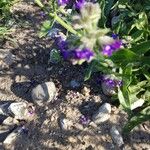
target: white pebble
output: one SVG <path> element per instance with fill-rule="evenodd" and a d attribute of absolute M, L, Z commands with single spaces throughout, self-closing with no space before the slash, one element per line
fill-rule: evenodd
<path fill-rule="evenodd" d="M 101 106 L 100 107 L 96 113 L 92 116 L 92 120 L 97 124 L 99 124 L 106 121 L 110 118 L 111 109 L 111 105 L 109 103 L 105 103 Z"/>

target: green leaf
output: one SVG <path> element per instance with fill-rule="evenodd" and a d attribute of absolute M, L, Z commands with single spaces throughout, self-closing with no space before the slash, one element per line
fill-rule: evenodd
<path fill-rule="evenodd" d="M 89 65 L 87 69 L 85 74 L 84 81 L 86 81 L 90 79 L 93 69 L 95 63 L 93 62 L 90 64 Z"/>
<path fill-rule="evenodd" d="M 139 44 L 138 44 L 130 49 L 131 51 L 135 52 L 135 53 L 140 55 L 144 54 L 148 51 L 150 50 L 150 40 L 148 41 L 143 42 Z"/>
<path fill-rule="evenodd" d="M 104 0 L 99 0 L 100 7 L 102 12 L 101 13 L 101 18 L 99 22 L 99 26 L 101 27 L 105 27 L 106 23 L 106 18 L 105 14 L 104 10 L 105 12 L 106 1 Z"/>
<path fill-rule="evenodd" d="M 127 91 L 127 89 L 132 81 L 132 69 L 133 65 L 130 63 L 128 64 L 123 68 L 122 67 L 123 71 L 122 77 L 123 81 L 123 86 L 124 84 L 123 88 L 123 91 Z"/>
<path fill-rule="evenodd" d="M 44 22 L 43 23 L 42 27 L 46 29 L 49 29 L 51 26 L 52 22 L 48 20 L 47 20 Z"/>
<path fill-rule="evenodd" d="M 146 121 L 150 120 L 150 106 L 147 107 L 140 112 L 140 113 L 135 116 L 132 117 L 125 126 L 123 130 L 124 133 L 128 133 L 129 132 L 136 126 Z"/>
<path fill-rule="evenodd" d="M 136 42 L 142 39 L 144 32 L 143 34 L 143 30 L 138 30 L 131 35 L 131 36 L 134 41 L 135 42 Z"/>
<path fill-rule="evenodd" d="M 147 84 L 147 80 L 143 81 L 142 81 L 136 84 L 137 85 L 132 85 L 128 87 L 131 94 L 132 93 L 138 93 L 143 89 L 141 88 Z"/>
<path fill-rule="evenodd" d="M 129 111 L 130 109 L 130 105 L 129 101 L 128 94 L 127 90 L 123 92 L 122 92 L 120 88 L 118 86 L 118 98 L 120 103 L 126 111 Z M 124 95 L 124 93 L 125 93 L 125 94 Z"/>
<path fill-rule="evenodd" d="M 104 12 L 105 10 L 105 15 L 107 18 L 109 14 L 112 7 L 114 3 L 114 0 L 106 0 L 106 4 L 105 8 Z"/>
<path fill-rule="evenodd" d="M 149 71 L 143 68 L 142 70 L 143 74 L 144 75 L 146 79 L 150 81 L 150 73 L 148 72 Z"/>
<path fill-rule="evenodd" d="M 48 32 L 51 28 L 54 22 L 54 20 L 52 21 L 48 21 L 48 20 L 44 22 L 43 23 L 43 24 L 39 33 L 39 36 L 40 38 L 46 36 Z"/>
<path fill-rule="evenodd" d="M 59 63 L 61 61 L 61 57 L 59 51 L 55 49 L 52 49 L 50 52 L 50 62 L 53 63 Z"/>
<path fill-rule="evenodd" d="M 110 58 L 113 62 L 117 63 L 126 64 L 133 62 L 137 62 L 135 61 L 139 60 L 139 56 L 135 53 L 132 51 L 128 49 L 122 49 L 120 50 L 119 50 L 113 54 Z"/>
<path fill-rule="evenodd" d="M 146 65 L 150 66 L 150 57 L 143 57 L 145 56 L 141 57 L 141 65 Z"/>
<path fill-rule="evenodd" d="M 150 102 L 150 89 L 149 89 L 147 90 L 146 90 L 145 94 L 144 92 L 144 97 L 146 101 Z"/>

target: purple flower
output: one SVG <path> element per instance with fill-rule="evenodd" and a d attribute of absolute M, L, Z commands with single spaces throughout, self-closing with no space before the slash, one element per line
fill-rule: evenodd
<path fill-rule="evenodd" d="M 62 50 L 68 50 L 68 45 L 67 41 L 66 41 L 61 37 L 59 37 L 56 39 L 56 43 L 59 49 Z"/>
<path fill-rule="evenodd" d="M 111 45 L 112 49 L 116 50 L 120 48 L 122 45 L 122 41 L 121 40 L 117 40 Z"/>
<path fill-rule="evenodd" d="M 110 87 L 116 87 L 116 82 L 115 81 L 111 79 L 107 79 L 106 81 L 105 79 L 105 83 Z"/>
<path fill-rule="evenodd" d="M 85 3 L 85 0 L 76 0 L 75 4 L 74 5 L 76 9 L 81 9 Z"/>
<path fill-rule="evenodd" d="M 122 41 L 120 40 L 116 40 L 115 42 L 109 45 L 106 45 L 104 46 L 102 51 L 103 55 L 110 56 L 114 53 L 112 52 L 114 52 L 121 48 L 122 44 Z"/>
<path fill-rule="evenodd" d="M 74 51 L 64 50 L 63 51 L 62 49 L 61 53 L 63 57 L 65 60 L 74 58 L 74 54 L 75 56 Z"/>
<path fill-rule="evenodd" d="M 61 53 L 61 54 L 65 60 L 66 60 L 72 57 L 72 52 L 68 51 L 69 47 L 68 49 L 68 45 L 67 41 L 65 41 L 62 37 L 58 37 L 56 40 L 56 44 L 58 47 Z"/>
<path fill-rule="evenodd" d="M 85 125 L 89 124 L 90 120 L 88 116 L 85 116 L 84 115 L 80 116 L 80 120 L 79 118 L 81 124 L 84 125 Z"/>
<path fill-rule="evenodd" d="M 120 36 L 118 34 L 112 33 L 111 37 L 114 39 L 116 39 Z"/>
<path fill-rule="evenodd" d="M 45 12 L 41 11 L 43 12 L 40 12 L 40 15 L 42 18 L 46 16 Z"/>
<path fill-rule="evenodd" d="M 69 3 L 69 0 L 58 0 L 58 4 L 61 5 L 65 5 Z"/>
<path fill-rule="evenodd" d="M 56 43 L 58 47 L 59 48 L 61 53 L 63 57 L 63 58 L 67 60 L 68 59 L 72 59 L 70 60 L 76 61 L 76 60 L 78 61 L 83 60 L 83 62 L 86 61 L 88 61 L 89 63 L 90 59 L 91 61 L 94 55 L 94 52 L 88 48 L 79 49 L 79 48 L 71 50 L 69 50 L 69 46 L 67 45 L 69 45 L 67 41 L 65 41 L 62 37 L 58 37 L 56 40 Z"/>
<path fill-rule="evenodd" d="M 115 87 L 119 86 L 119 87 L 123 85 L 121 84 L 123 84 L 121 80 L 112 79 L 104 76 L 100 77 L 101 82 L 105 82 L 107 86 L 108 85 L 110 87 L 116 88 Z"/>
<path fill-rule="evenodd" d="M 109 45 L 107 45 L 103 47 L 103 52 L 102 50 L 103 55 L 110 56 L 112 55 L 113 51 L 112 47 Z"/>
<path fill-rule="evenodd" d="M 83 59 L 87 59 L 85 60 L 89 61 L 93 58 L 94 54 L 89 48 L 85 48 L 81 50 L 79 49 L 74 50 L 75 55 L 75 59 L 80 59 L 78 60 Z"/>

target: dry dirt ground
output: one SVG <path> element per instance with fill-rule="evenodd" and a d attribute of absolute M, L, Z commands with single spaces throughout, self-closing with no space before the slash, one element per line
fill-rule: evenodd
<path fill-rule="evenodd" d="M 102 93 L 100 85 L 97 84 L 94 75 L 91 80 L 87 82 L 83 82 L 85 69 L 85 66 L 73 66 L 67 62 L 63 62 L 59 64 L 48 64 L 50 50 L 53 45 L 53 41 L 48 38 L 49 37 L 40 39 L 37 34 L 40 26 L 44 18 L 40 16 L 41 10 L 30 1 L 24 1 L 16 4 L 13 8 L 13 15 L 15 23 L 13 25 L 14 30 L 10 37 L 17 42 L 16 46 L 9 41 L 6 41 L 1 50 L 6 51 L 10 51 L 15 57 L 13 64 L 6 68 L 0 69 L 0 101 L 19 101 L 24 100 L 32 102 L 31 95 L 31 89 L 38 84 L 47 81 L 53 81 L 56 85 L 58 92 L 57 98 L 47 107 L 37 107 L 38 119 L 29 125 L 29 136 L 16 145 L 16 150 L 89 150 L 116 150 L 110 136 L 110 128 L 114 125 L 121 129 L 126 122 L 127 118 L 127 114 L 112 104 L 113 110 L 111 114 L 111 118 L 106 122 L 96 127 L 92 125 L 82 126 L 79 122 L 79 117 L 83 114 L 87 114 L 92 115 L 93 113 L 102 103 L 107 102 L 111 103 L 111 100 Z M 124 150 L 150 150 L 150 123 L 148 122 L 137 127 L 128 135 L 123 136 L 125 144 Z M 58 122 L 59 118 L 63 115 L 73 122 L 72 126 L 66 130 L 62 130 Z M 72 89 L 69 85 L 70 81 L 74 79 L 79 82 L 80 86 L 76 89 Z M 21 143 L 25 143 L 21 148 Z M 88 109 L 84 106 L 89 106 Z"/>

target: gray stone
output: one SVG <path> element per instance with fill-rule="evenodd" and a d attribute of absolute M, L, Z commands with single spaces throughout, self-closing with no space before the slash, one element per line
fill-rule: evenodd
<path fill-rule="evenodd" d="M 21 142 L 25 141 L 25 137 L 27 137 L 25 132 L 24 131 L 25 127 L 24 126 L 22 127 L 18 127 L 9 134 L 3 142 L 3 146 L 5 149 L 6 150 L 11 150 L 9 149 L 14 150 L 16 149 L 16 144 L 19 140 L 20 142 L 21 137 L 23 140 Z M 23 144 L 19 142 L 18 144 Z"/>
<path fill-rule="evenodd" d="M 66 118 L 60 118 L 59 121 L 60 128 L 63 130 L 67 130 L 71 129 L 71 128 L 73 124 L 74 123 L 70 120 Z"/>
<path fill-rule="evenodd" d="M 47 104 L 52 101 L 55 97 L 57 92 L 56 89 L 55 84 L 52 82 L 45 82 L 45 83 L 37 85 L 34 89 L 33 87 L 32 93 L 31 93 L 33 101 L 37 104 L 37 105 L 42 106 L 45 104 Z"/>
<path fill-rule="evenodd" d="M 71 88 L 76 89 L 74 88 L 79 88 L 80 87 L 80 83 L 79 82 L 75 80 L 71 80 L 70 84 Z"/>
<path fill-rule="evenodd" d="M 105 103 L 101 106 L 100 107 L 96 113 L 92 116 L 92 119 L 94 123 L 99 124 L 106 121 L 110 118 L 111 109 L 111 105 L 109 103 Z"/>
<path fill-rule="evenodd" d="M 1 125 L 0 128 L 0 142 L 3 142 L 9 133 L 11 133 L 11 131 L 15 128 L 15 124 L 13 124 L 9 126 L 7 125 Z"/>
<path fill-rule="evenodd" d="M 0 105 L 0 114 L 7 116 L 10 116 L 16 119 L 17 120 L 23 120 L 30 121 L 34 119 L 35 117 L 35 108 L 32 103 L 22 102 L 13 102 L 11 103 L 7 103 Z"/>
<path fill-rule="evenodd" d="M 0 49 L 0 68 L 5 68 L 6 66 L 6 68 L 10 66 L 12 64 L 13 64 L 15 57 L 9 50 L 4 49 Z"/>
<path fill-rule="evenodd" d="M 120 133 L 116 127 L 114 125 L 110 130 L 111 137 L 114 143 L 119 147 L 120 147 L 124 144 L 123 139 Z"/>
<path fill-rule="evenodd" d="M 12 117 L 8 117 L 3 121 L 2 125 L 11 126 L 11 125 L 15 125 L 14 120 Z"/>

